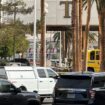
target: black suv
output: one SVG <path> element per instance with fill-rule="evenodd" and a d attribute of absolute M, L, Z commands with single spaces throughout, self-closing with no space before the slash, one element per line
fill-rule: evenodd
<path fill-rule="evenodd" d="M 12 84 L 6 80 L 4 79 L 0 79 L 0 105 L 40 105 L 40 98 L 38 94 L 34 92 L 30 92 L 22 91 L 21 90 L 17 88 Z"/>
<path fill-rule="evenodd" d="M 66 74 L 60 76 L 60 77 L 57 82 L 55 86 L 54 93 L 53 101 L 52 105 L 73 105 L 77 104 L 92 105 L 104 105 L 105 103 L 105 74 L 104 72 L 100 73 L 72 73 L 74 72 Z"/>

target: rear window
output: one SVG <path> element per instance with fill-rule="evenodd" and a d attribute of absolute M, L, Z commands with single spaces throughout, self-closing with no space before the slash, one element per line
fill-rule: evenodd
<path fill-rule="evenodd" d="M 90 88 L 91 84 L 91 78 L 89 77 L 82 77 L 78 76 L 80 77 L 73 76 L 71 77 L 65 77 L 59 78 L 57 84 L 56 83 L 57 88 L 78 88 L 81 89 L 79 88 L 84 89 Z"/>

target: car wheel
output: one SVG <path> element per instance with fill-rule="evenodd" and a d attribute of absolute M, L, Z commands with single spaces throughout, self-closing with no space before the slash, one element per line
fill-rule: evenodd
<path fill-rule="evenodd" d="M 32 101 L 28 102 L 28 105 L 41 105 L 40 102 L 36 101 Z"/>
<path fill-rule="evenodd" d="M 43 103 L 44 99 L 42 96 L 40 99 L 41 103 Z"/>
<path fill-rule="evenodd" d="M 27 88 L 24 86 L 20 86 L 19 88 L 24 91 L 27 91 Z"/>
<path fill-rule="evenodd" d="M 89 66 L 87 70 L 90 72 L 94 72 L 94 69 L 90 67 Z"/>
<path fill-rule="evenodd" d="M 52 105 L 57 105 L 54 103 L 52 103 Z"/>

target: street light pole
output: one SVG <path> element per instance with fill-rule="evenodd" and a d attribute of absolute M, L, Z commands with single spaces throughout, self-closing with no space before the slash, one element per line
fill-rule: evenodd
<path fill-rule="evenodd" d="M 44 14 L 45 18 L 45 40 L 44 44 L 45 46 L 44 53 L 45 51 L 44 55 L 45 59 L 44 60 L 45 68 L 46 66 L 46 60 L 47 62 L 46 57 L 46 32 L 47 34 L 46 25 L 47 27 L 46 20 L 46 16 L 48 12 L 47 7 L 48 9 L 48 5 L 45 1 L 44 5 L 45 5 L 44 9 L 45 8 L 44 12 L 45 16 Z"/>
<path fill-rule="evenodd" d="M 45 46 L 44 53 L 45 51 L 44 55 L 45 59 L 44 60 L 44 65 L 46 68 L 46 13 L 45 15 L 45 40 L 44 44 Z"/>
<path fill-rule="evenodd" d="M 33 55 L 33 67 L 36 67 L 36 0 L 34 0 L 34 37 L 33 41 L 34 39 L 33 43 L 34 41 L 34 45 L 33 48 L 34 46 L 33 50 L 34 48 Z"/>
<path fill-rule="evenodd" d="M 62 58 L 62 54 L 61 56 L 62 51 L 61 53 L 62 49 L 61 42 L 62 42 L 61 39 L 61 30 L 60 33 L 60 49 L 59 62 L 59 66 L 62 67 L 62 60 L 61 62 Z"/>

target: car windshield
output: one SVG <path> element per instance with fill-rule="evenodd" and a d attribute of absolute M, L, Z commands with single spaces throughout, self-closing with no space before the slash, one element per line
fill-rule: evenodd
<path fill-rule="evenodd" d="M 77 76 L 79 77 L 73 76 L 71 77 L 63 77 L 58 79 L 58 82 L 56 86 L 58 88 L 77 88 L 81 89 L 79 88 L 84 89 L 88 89 L 90 87 L 91 83 L 91 78 L 89 77 L 83 77 Z"/>

